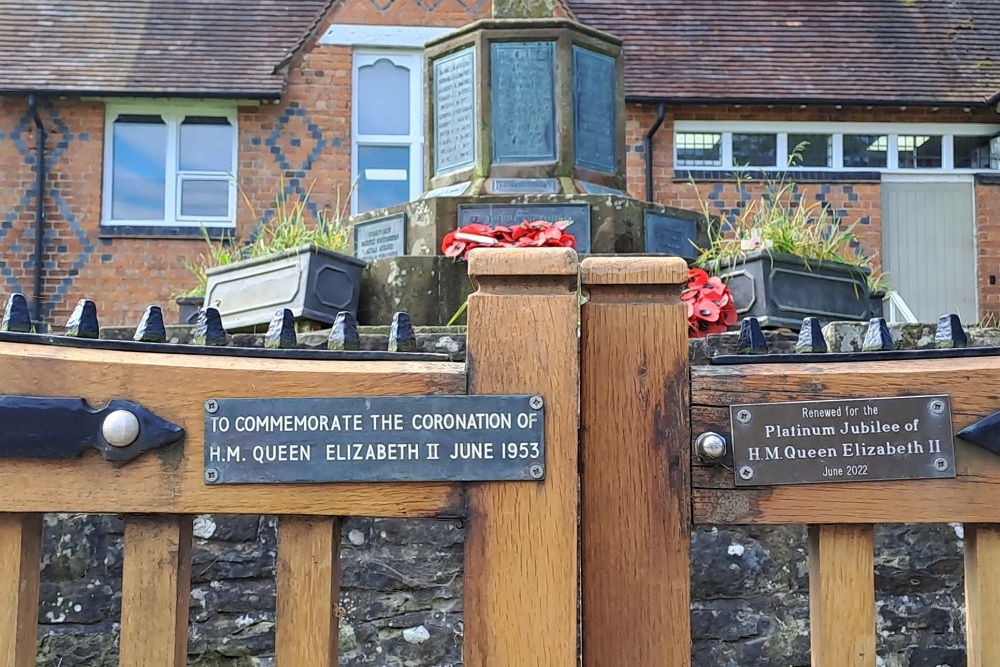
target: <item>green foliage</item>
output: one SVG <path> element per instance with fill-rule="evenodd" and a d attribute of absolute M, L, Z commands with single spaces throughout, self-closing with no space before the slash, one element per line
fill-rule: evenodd
<path fill-rule="evenodd" d="M 313 245 L 336 252 L 344 252 L 348 250 L 349 232 L 348 224 L 350 192 L 343 199 L 338 187 L 336 204 L 332 211 L 321 209 L 314 224 L 306 221 L 309 216 L 308 202 L 313 185 L 301 196 L 293 200 L 285 194 L 283 177 L 279 184 L 280 188 L 269 211 L 258 212 L 244 190 L 240 187 L 241 198 L 258 224 L 256 236 L 252 240 L 242 241 L 230 236 L 215 240 L 211 239 L 203 226 L 202 234 L 206 247 L 205 252 L 200 253 L 196 262 L 184 262 L 184 268 L 196 278 L 196 287 L 178 296 L 204 296 L 207 288 L 207 270 L 242 260 L 263 257 L 306 245 Z"/>
<path fill-rule="evenodd" d="M 710 270 L 720 262 L 737 263 L 744 260 L 748 253 L 756 251 L 793 255 L 803 259 L 808 267 L 811 261 L 816 263 L 831 262 L 847 264 L 869 272 L 868 279 L 871 291 L 885 290 L 888 285 L 883 273 L 874 270 L 871 258 L 855 251 L 857 221 L 847 224 L 833 215 L 823 202 L 808 203 L 798 192 L 798 185 L 784 173 L 778 178 L 766 177 L 761 183 L 762 194 L 743 202 L 739 214 L 729 217 L 721 227 L 692 180 L 691 185 L 695 190 L 709 233 L 709 244 L 706 248 L 696 247 L 699 253 L 695 266 Z M 749 179 L 738 173 L 736 186 L 739 193 L 744 193 Z M 792 153 L 790 164 L 795 163 L 805 146 L 803 142 Z"/>

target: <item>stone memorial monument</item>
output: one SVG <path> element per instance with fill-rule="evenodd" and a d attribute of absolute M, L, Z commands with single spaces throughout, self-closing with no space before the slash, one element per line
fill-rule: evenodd
<path fill-rule="evenodd" d="M 554 15 L 554 0 L 494 0 L 493 19 L 481 20 L 425 45 L 425 192 L 418 201 L 354 217 L 356 254 L 370 261 L 360 314 L 361 321 L 384 321 L 403 306 L 419 325 L 444 324 L 470 291 L 464 266 L 439 255 L 445 234 L 467 224 L 515 225 L 527 220 L 572 221 L 566 232 L 574 235 L 579 254 L 656 253 L 695 257 L 691 241 L 706 244 L 700 213 L 669 208 L 634 199 L 626 194 L 624 77 L 621 39 Z"/>

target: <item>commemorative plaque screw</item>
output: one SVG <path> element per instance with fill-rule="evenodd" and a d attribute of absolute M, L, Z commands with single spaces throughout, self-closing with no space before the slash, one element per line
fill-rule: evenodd
<path fill-rule="evenodd" d="M 534 479 L 541 479 L 544 474 L 544 470 L 542 466 L 538 464 L 530 466 L 529 471 L 530 476 Z"/>
<path fill-rule="evenodd" d="M 948 462 L 943 458 L 937 458 L 934 462 L 935 469 L 939 471 L 943 471 L 947 470 L 948 466 Z"/>
<path fill-rule="evenodd" d="M 944 403 L 939 400 L 935 400 L 930 403 L 930 411 L 934 414 L 941 415 L 944 411 Z"/>
<path fill-rule="evenodd" d="M 737 419 L 740 423 L 745 424 L 750 422 L 752 418 L 750 411 L 746 410 L 740 410 L 737 414 Z"/>
<path fill-rule="evenodd" d="M 205 401 L 205 410 L 210 413 L 217 413 L 219 406 L 217 400 L 213 399 L 209 399 Z"/>
<path fill-rule="evenodd" d="M 217 470 L 213 468 L 207 468 L 204 475 L 206 483 L 213 483 L 217 481 L 219 477 L 219 474 Z"/>
<path fill-rule="evenodd" d="M 529 404 L 531 408 L 537 410 L 543 408 L 543 400 L 541 396 L 532 396 L 529 400 Z"/>
<path fill-rule="evenodd" d="M 747 480 L 751 479 L 754 475 L 753 469 L 749 466 L 744 466 L 739 469 L 739 474 L 742 479 Z"/>

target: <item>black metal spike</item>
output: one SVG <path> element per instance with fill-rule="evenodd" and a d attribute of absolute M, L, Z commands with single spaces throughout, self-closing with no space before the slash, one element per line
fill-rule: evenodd
<path fill-rule="evenodd" d="M 795 348 L 796 353 L 828 353 L 828 347 L 822 332 L 822 327 L 819 320 L 814 317 L 806 317 L 803 320 Z"/>
<path fill-rule="evenodd" d="M 275 312 L 264 339 L 264 344 L 265 348 L 276 349 L 293 349 L 297 347 L 297 337 L 295 329 L 295 325 L 294 316 L 291 310 L 286 308 L 280 308 Z"/>
<path fill-rule="evenodd" d="M 193 342 L 197 345 L 208 346 L 225 346 L 227 342 L 226 333 L 221 321 L 221 315 L 217 309 L 209 307 L 201 310 L 198 314 L 192 333 Z"/>
<path fill-rule="evenodd" d="M 956 314 L 948 314 L 940 316 L 935 336 L 935 343 L 937 348 L 942 349 L 964 348 L 968 346 L 968 338 L 962 326 L 959 316 Z"/>
<path fill-rule="evenodd" d="M 884 318 L 872 318 L 864 338 L 862 347 L 862 351 L 866 352 L 879 351 L 889 351 L 895 349 L 895 344 L 893 340 L 887 324 Z"/>
<path fill-rule="evenodd" d="M 99 338 L 100 330 L 97 314 L 96 304 L 92 301 L 88 299 L 81 299 L 78 303 L 66 324 L 64 335 L 68 337 L 95 339 Z"/>
<path fill-rule="evenodd" d="M 357 321 L 352 313 L 345 311 L 341 311 L 337 316 L 333 325 L 327 344 L 328 349 L 333 350 L 348 350 L 355 351 L 361 349 L 361 344 L 360 337 L 357 326 Z"/>
<path fill-rule="evenodd" d="M 1000 412 L 996 412 L 991 415 L 968 426 L 961 430 L 957 435 L 970 443 L 995 454 L 1000 454 Z"/>
<path fill-rule="evenodd" d="M 416 352 L 417 348 L 415 335 L 409 315 L 404 312 L 397 312 L 393 317 L 390 329 L 388 347 L 388 352 Z"/>
<path fill-rule="evenodd" d="M 740 355 L 759 355 L 768 353 L 768 346 L 760 326 L 758 319 L 754 317 L 748 317 L 742 321 L 739 335 L 736 346 L 736 353 Z"/>
<path fill-rule="evenodd" d="M 135 341 L 154 343 L 161 343 L 166 342 L 166 332 L 163 320 L 161 307 L 154 305 L 150 305 L 145 311 L 133 337 Z"/>
<path fill-rule="evenodd" d="M 33 328 L 26 298 L 21 293 L 13 293 L 7 303 L 0 328 L 0 330 L 8 332 L 27 333 L 33 333 Z"/>

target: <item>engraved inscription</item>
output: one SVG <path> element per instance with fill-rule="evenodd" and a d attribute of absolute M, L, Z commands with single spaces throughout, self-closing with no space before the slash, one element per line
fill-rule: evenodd
<path fill-rule="evenodd" d="M 489 191 L 494 194 L 554 194 L 558 192 L 558 183 L 557 179 L 537 179 L 515 178 L 504 179 L 502 178 L 494 178 L 490 180 L 488 187 Z"/>
<path fill-rule="evenodd" d="M 732 406 L 733 452 L 737 486 L 792 484 L 826 482 L 938 478 L 955 476 L 954 447 L 948 396 L 920 396 L 878 399 L 853 399 Z"/>
<path fill-rule="evenodd" d="M 536 396 L 440 396 L 332 398 L 217 399 L 218 411 L 205 415 L 205 482 L 221 484 L 302 482 L 538 480 L 544 478 L 545 453 L 544 430 L 544 403 Z"/>
<path fill-rule="evenodd" d="M 475 75 L 475 52 L 470 48 L 434 61 L 434 136 L 435 174 L 439 175 L 474 164 L 476 158 Z"/>
<path fill-rule="evenodd" d="M 518 225 L 526 221 L 543 221 L 550 222 L 571 221 L 565 232 L 575 237 L 577 253 L 585 254 L 590 253 L 591 213 L 589 204 L 547 204 L 525 205 L 516 204 L 476 205 L 459 204 L 458 209 L 458 227 L 473 223 L 485 224 L 491 227 Z"/>
<path fill-rule="evenodd" d="M 575 159 L 576 165 L 614 174 L 616 165 L 615 134 L 616 130 L 615 115 L 615 61 L 611 57 L 579 47 L 573 47 L 574 71 L 574 94 L 575 126 L 574 131 Z"/>
<path fill-rule="evenodd" d="M 355 245 L 355 256 L 360 259 L 371 260 L 393 257 L 405 254 L 405 214 L 398 214 L 389 217 L 363 222 L 356 224 L 354 229 Z"/>
<path fill-rule="evenodd" d="M 645 251 L 649 253 L 668 254 L 690 259 L 697 258 L 698 252 L 693 243 L 697 241 L 697 222 L 693 220 L 685 220 L 660 214 L 650 211 L 646 211 L 644 216 L 645 224 Z"/>
<path fill-rule="evenodd" d="M 556 157 L 554 44 L 550 42 L 520 42 L 516 43 L 495 43 L 491 45 L 493 130 L 494 161 L 498 163 L 555 161 Z"/>

